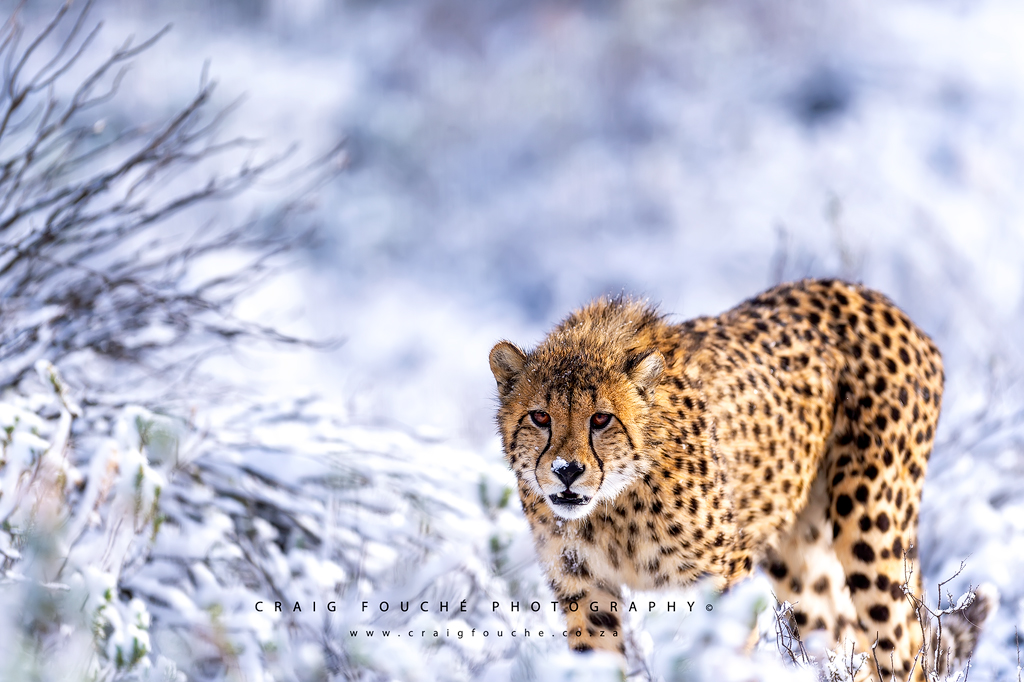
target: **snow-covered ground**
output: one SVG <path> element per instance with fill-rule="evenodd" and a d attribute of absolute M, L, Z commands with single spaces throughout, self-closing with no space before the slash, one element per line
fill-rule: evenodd
<path fill-rule="evenodd" d="M 886 292 L 937 342 L 945 357 L 948 390 L 920 519 L 924 582 L 932 587 L 967 563 L 948 588 L 954 597 L 985 581 L 1000 589 L 1000 610 L 983 634 L 970 675 L 975 679 L 1018 679 L 1014 627 L 1024 630 L 1024 194 L 1024 9 L 1012 0 L 977 2 L 647 2 L 398 1 L 106 2 L 96 7 L 105 46 L 173 22 L 172 32 L 136 62 L 117 103 L 124 116 L 145 119 L 173 110 L 192 94 L 207 58 L 222 102 L 247 94 L 229 127 L 282 148 L 297 140 L 308 155 L 346 139 L 348 171 L 318 192 L 319 238 L 282 277 L 242 304 L 237 313 L 303 336 L 345 338 L 337 350 L 312 352 L 263 347 L 209 369 L 268 402 L 316 394 L 332 407 L 305 423 L 248 415 L 240 427 L 228 405 L 206 405 L 198 416 L 248 468 L 244 481 L 210 460 L 202 495 L 172 501 L 209 514 L 190 531 L 175 527 L 156 539 L 149 567 L 134 573 L 134 592 L 150 594 L 155 648 L 196 678 L 326 679 L 324 670 L 344 670 L 367 679 L 615 679 L 615 662 L 570 656 L 559 637 L 515 641 L 492 636 L 496 628 L 561 631 L 558 615 L 524 605 L 551 602 L 515 499 L 501 501 L 513 477 L 503 466 L 493 423 L 494 389 L 486 352 L 501 337 L 529 346 L 573 307 L 599 294 L 626 291 L 648 296 L 678 318 L 717 313 L 778 281 L 823 275 L 851 278 Z M 795 674 L 770 650 L 739 656 L 751 624 L 770 596 L 762 578 L 723 598 L 698 588 L 654 600 L 715 605 L 711 612 L 642 614 L 633 630 L 650 676 L 664 679 L 738 679 Z M 234 596 L 196 588 L 161 598 L 160 582 L 181 579 L 171 568 L 191 531 L 211 546 L 241 547 L 230 528 L 247 513 L 223 500 L 236 484 L 250 497 L 309 494 L 310 499 L 273 501 L 336 539 L 306 547 L 272 542 L 290 521 L 252 521 L 278 574 L 230 584 L 229 571 L 207 580 Z M 369 639 L 366 628 L 395 627 L 409 618 L 360 606 L 363 601 L 450 601 L 453 610 L 411 616 L 410 630 L 479 630 L 476 636 Z M 333 616 L 260 616 L 246 602 L 290 578 L 302 602 L 337 600 Z M 229 624 L 200 637 L 211 651 L 240 646 L 239 663 L 223 667 L 177 630 L 202 618 L 190 611 L 172 628 L 178 605 L 233 614 Z M 292 485 L 277 494 L 266 480 Z M 343 483 L 316 487 L 331 474 Z"/>

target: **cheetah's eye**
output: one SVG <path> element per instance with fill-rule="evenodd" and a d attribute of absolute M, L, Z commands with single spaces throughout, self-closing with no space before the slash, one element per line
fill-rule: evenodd
<path fill-rule="evenodd" d="M 596 429 L 601 429 L 607 426 L 611 422 L 612 415 L 607 413 L 595 413 L 591 418 L 591 426 Z"/>
<path fill-rule="evenodd" d="M 550 425 L 551 419 L 549 414 L 541 410 L 531 411 L 530 415 L 533 422 L 540 427 L 547 427 Z"/>

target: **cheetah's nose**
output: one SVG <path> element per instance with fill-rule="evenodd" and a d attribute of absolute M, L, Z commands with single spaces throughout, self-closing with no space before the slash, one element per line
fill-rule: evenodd
<path fill-rule="evenodd" d="M 571 484 L 583 474 L 585 467 L 575 462 L 567 462 L 561 461 L 552 467 L 553 472 L 563 483 L 568 490 Z"/>

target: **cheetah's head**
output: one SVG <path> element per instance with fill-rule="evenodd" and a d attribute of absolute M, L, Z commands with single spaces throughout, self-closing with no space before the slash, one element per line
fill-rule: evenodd
<path fill-rule="evenodd" d="M 649 468 L 646 450 L 649 415 L 656 390 L 664 370 L 664 358 L 654 349 L 616 349 L 610 346 L 594 347 L 565 335 L 549 337 L 540 347 L 528 354 L 506 340 L 497 344 L 490 353 L 490 366 L 498 385 L 499 399 L 498 422 L 507 459 L 522 484 L 544 499 L 557 516 L 567 519 L 582 519 L 602 500 L 611 500 Z"/>

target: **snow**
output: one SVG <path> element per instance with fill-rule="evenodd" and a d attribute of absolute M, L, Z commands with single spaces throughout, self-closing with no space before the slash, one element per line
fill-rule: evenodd
<path fill-rule="evenodd" d="M 930 600 L 937 584 L 965 568 L 943 589 L 941 609 L 990 583 L 1001 607 L 987 624 L 971 667 L 977 679 L 1016 679 L 1015 627 L 1024 630 L 1024 440 L 1022 430 L 1024 263 L 1024 123 L 1024 11 L 1016 2 L 768 3 L 456 3 L 446 0 L 376 3 L 107 2 L 97 6 L 103 48 L 173 21 L 176 29 L 135 63 L 114 109 L 96 113 L 95 133 L 170 111 L 191 95 L 207 57 L 225 103 L 247 92 L 231 128 L 281 150 L 296 139 L 311 156 L 346 137 L 348 172 L 315 195 L 321 236 L 280 278 L 237 304 L 236 315 L 307 337 L 345 339 L 334 351 L 296 350 L 264 345 L 208 361 L 201 369 L 239 390 L 152 410 L 125 401 L 103 413 L 85 384 L 59 394 L 43 380 L 26 394 L 1 397 L 0 549 L 17 584 L 50 585 L 66 557 L 60 578 L 88 607 L 62 611 L 61 641 L 101 677 L 300 680 L 348 674 L 354 679 L 620 679 L 614 659 L 571 655 L 562 639 L 498 640 L 499 629 L 563 630 L 560 613 L 490 610 L 491 600 L 548 603 L 550 595 L 494 431 L 494 383 L 485 360 L 491 344 L 504 337 L 529 348 L 571 308 L 599 294 L 629 291 L 649 298 L 678 319 L 719 312 L 777 281 L 817 275 L 853 278 L 886 292 L 932 336 L 944 353 L 948 389 L 921 510 L 921 565 Z M 722 597 L 704 583 L 676 593 L 637 597 L 714 605 L 712 612 L 639 614 L 631 625 L 637 668 L 654 680 L 811 678 L 777 654 L 769 583 L 760 575 Z M 68 483 L 50 496 L 55 557 L 24 543 L 31 468 L 44 461 Z M 491 630 L 492 637 L 351 638 L 350 628 Z M 467 613 L 362 612 L 361 600 L 468 603 Z M 253 206 L 231 201 L 184 219 L 179 229 L 200 229 L 206 219 L 246 218 Z M 255 613 L 254 602 L 337 603 L 335 613 Z M 125 348 L 173 342 L 173 330 L 155 325 L 124 334 Z M 0 658 L 0 676 L 27 677 L 35 665 L 28 654 Z M 0 640 L 34 651 L 12 621 L 1 620 Z M 64 312 L 40 301 L 23 319 L 40 325 Z M 0 591 L 0 610 L 14 614 L 27 597 L 13 588 Z M 738 655 L 755 623 L 763 639 L 750 657 Z M 202 276 L 245 262 L 240 257 L 203 263 Z M 110 663 L 134 649 L 145 653 L 127 670 Z M 22 364 L 47 355 L 46 331 Z M 47 670 L 55 680 L 76 665 L 70 657 Z M 104 618 L 110 633 L 93 641 L 92 618 Z M 847 657 L 831 654 L 837 677 Z"/>

